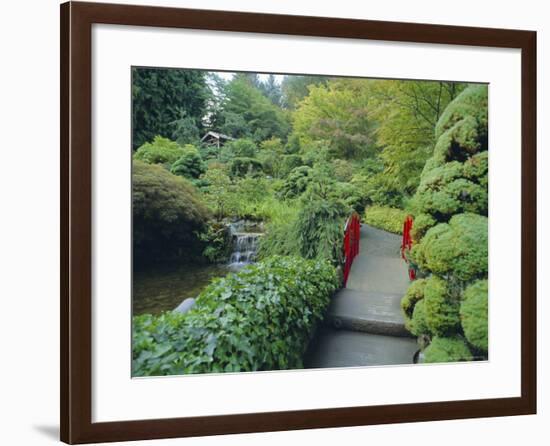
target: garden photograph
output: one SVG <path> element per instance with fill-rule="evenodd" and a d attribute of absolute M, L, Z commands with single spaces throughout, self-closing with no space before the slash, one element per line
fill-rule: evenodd
<path fill-rule="evenodd" d="M 132 153 L 132 377 L 380 366 L 408 366 L 489 360 L 488 225 L 489 186 L 488 85 L 455 81 L 379 79 L 317 75 L 215 71 L 179 68 L 131 67 Z"/>

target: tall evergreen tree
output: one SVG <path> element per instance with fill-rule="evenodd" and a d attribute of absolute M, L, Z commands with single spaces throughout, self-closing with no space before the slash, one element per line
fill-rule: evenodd
<path fill-rule="evenodd" d="M 132 144 L 134 150 L 158 135 L 169 138 L 173 138 L 174 122 L 180 120 L 184 116 L 193 120 L 187 124 L 193 124 L 201 130 L 203 119 L 211 92 L 206 83 L 206 75 L 203 71 L 193 70 L 153 68 L 132 68 L 132 125 L 133 129 Z"/>

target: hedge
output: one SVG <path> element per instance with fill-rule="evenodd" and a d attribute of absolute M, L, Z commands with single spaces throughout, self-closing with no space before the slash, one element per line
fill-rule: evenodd
<path fill-rule="evenodd" d="M 424 363 L 431 363 L 455 362 L 462 361 L 472 361 L 473 357 L 464 340 L 460 337 L 452 337 L 448 338 L 442 337 L 434 337 L 428 347 L 424 351 Z"/>
<path fill-rule="evenodd" d="M 484 352 L 488 351 L 488 280 L 480 280 L 472 284 L 466 288 L 460 310 L 460 314 L 462 322 L 462 326 L 466 337 L 470 344 L 476 348 Z"/>
<path fill-rule="evenodd" d="M 399 209 L 390 207 L 378 206 L 371 206 L 365 210 L 365 222 L 373 227 L 397 234 L 402 234 L 403 224 L 408 214 L 406 211 Z"/>
<path fill-rule="evenodd" d="M 336 270 L 329 262 L 304 260 L 299 258 L 275 256 L 248 267 L 239 272 L 213 281 L 199 296 L 193 309 L 186 314 L 166 313 L 159 316 L 144 315 L 133 317 L 133 351 L 132 372 L 134 376 L 166 375 L 215 372 L 230 372 L 303 368 L 302 358 L 315 327 L 321 320 L 328 305 L 330 296 L 337 286 Z"/>

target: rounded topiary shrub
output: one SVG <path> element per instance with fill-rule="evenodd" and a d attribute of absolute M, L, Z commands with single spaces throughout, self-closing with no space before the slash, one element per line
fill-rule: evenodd
<path fill-rule="evenodd" d="M 403 312 L 404 316 L 406 320 L 411 320 L 415 306 L 417 302 L 424 298 L 424 291 L 426 283 L 426 279 L 417 279 L 410 284 L 407 290 L 405 295 L 401 301 L 401 308 Z"/>
<path fill-rule="evenodd" d="M 416 215 L 413 220 L 413 224 L 411 230 L 411 235 L 414 241 L 417 242 L 422 238 L 429 229 L 437 224 L 437 221 L 429 214 L 425 213 L 421 213 Z"/>
<path fill-rule="evenodd" d="M 428 326 L 426 316 L 426 304 L 425 300 L 421 300 L 416 303 L 413 311 L 412 318 L 405 323 L 406 328 L 415 336 L 430 335 L 431 333 L 430 327 Z"/>
<path fill-rule="evenodd" d="M 463 166 L 463 171 L 464 177 L 486 188 L 488 187 L 488 164 L 489 160 L 488 151 L 484 151 L 473 156 L 466 161 Z"/>
<path fill-rule="evenodd" d="M 430 344 L 424 351 L 424 363 L 431 363 L 456 362 L 463 361 L 472 361 L 473 357 L 469 349 L 464 340 L 460 337 L 434 337 Z"/>
<path fill-rule="evenodd" d="M 196 234 L 203 231 L 206 223 L 210 219 L 211 214 L 194 186 L 184 178 L 172 174 L 161 166 L 148 164 L 134 159 L 132 175 L 133 231 L 133 254 L 136 264 L 179 257 L 191 261 L 201 256 L 203 245 Z"/>
<path fill-rule="evenodd" d="M 432 276 L 427 279 L 424 291 L 424 300 L 426 324 L 430 332 L 438 336 L 446 336 L 454 334 L 460 329 L 459 302 L 455 297 L 451 295 L 447 282 L 443 279 L 436 276 Z"/>
<path fill-rule="evenodd" d="M 450 222 L 439 224 L 428 230 L 421 242 L 413 247 L 412 254 L 414 259 L 422 269 L 428 270 L 440 275 L 452 275 L 461 281 L 468 281 L 486 276 L 488 271 L 488 219 L 484 216 L 468 213 L 457 215 L 451 218 Z"/>
<path fill-rule="evenodd" d="M 470 285 L 466 288 L 460 310 L 460 314 L 464 333 L 469 343 L 476 348 L 484 352 L 488 351 L 488 280 L 480 280 Z"/>
<path fill-rule="evenodd" d="M 475 121 L 477 130 L 481 137 L 486 136 L 488 125 L 488 89 L 486 85 L 471 85 L 461 92 L 445 109 L 436 125 L 435 132 L 437 140 L 446 131 L 452 128 L 459 122 L 466 118 L 471 118 Z"/>

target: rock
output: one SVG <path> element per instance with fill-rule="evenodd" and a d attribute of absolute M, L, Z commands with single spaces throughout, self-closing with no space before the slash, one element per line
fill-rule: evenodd
<path fill-rule="evenodd" d="M 189 311 L 194 305 L 196 301 L 195 300 L 194 298 L 186 298 L 173 310 L 174 312 L 185 313 Z"/>

